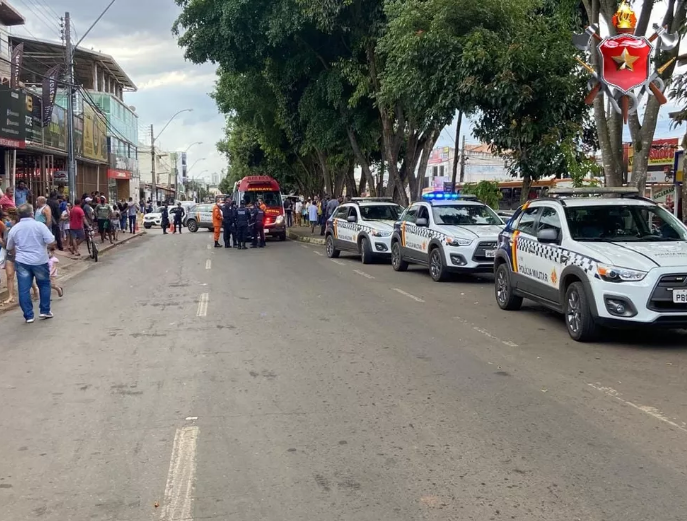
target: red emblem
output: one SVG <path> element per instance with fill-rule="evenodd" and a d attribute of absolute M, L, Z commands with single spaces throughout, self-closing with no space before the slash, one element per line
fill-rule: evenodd
<path fill-rule="evenodd" d="M 598 45 L 598 49 L 602 57 L 600 72 L 601 77 L 610 87 L 614 87 L 626 94 L 635 88 L 639 87 L 646 82 L 650 74 L 650 57 L 654 47 L 646 38 L 625 34 L 604 38 Z"/>

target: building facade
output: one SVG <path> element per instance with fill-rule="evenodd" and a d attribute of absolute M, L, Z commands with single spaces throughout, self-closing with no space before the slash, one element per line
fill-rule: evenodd
<path fill-rule="evenodd" d="M 5 186 L 24 181 L 35 195 L 46 194 L 52 191 L 67 192 L 67 112 L 68 92 L 61 81 L 65 50 L 62 44 L 13 35 L 9 35 L 7 40 L 9 53 L 18 48 L 24 49 L 17 63 L 18 83 L 13 86 L 0 84 L 0 109 L 16 117 L 19 124 L 11 128 L 0 129 L 0 151 L 5 159 L 0 170 L 0 182 Z M 96 191 L 108 193 L 112 200 L 136 195 L 138 173 L 137 160 L 137 116 L 123 101 L 123 92 L 136 90 L 135 86 L 113 58 L 107 55 L 78 48 L 74 53 L 74 148 L 76 163 L 76 195 Z M 45 78 L 52 78 L 56 86 L 53 99 L 44 96 L 43 85 Z M 11 140 L 8 131 L 13 131 L 14 135 Z M 3 12 L 0 1 L 0 18 Z"/>

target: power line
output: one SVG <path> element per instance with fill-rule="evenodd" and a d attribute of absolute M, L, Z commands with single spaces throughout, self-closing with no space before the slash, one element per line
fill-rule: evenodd
<path fill-rule="evenodd" d="M 34 9 L 34 8 L 27 4 L 25 0 L 18 0 L 32 13 L 33 13 L 42 24 L 47 27 L 50 32 L 57 29 L 58 35 L 61 30 L 59 24 L 53 21 L 51 23 L 51 19 L 47 17 L 41 12 Z M 49 25 L 52 23 L 53 25 Z"/>
<path fill-rule="evenodd" d="M 49 4 L 45 4 L 41 1 L 43 0 L 35 0 L 39 5 L 43 5 L 45 9 L 49 10 L 55 17 L 60 18 L 60 15 L 54 11 L 55 10 L 51 8 Z"/>

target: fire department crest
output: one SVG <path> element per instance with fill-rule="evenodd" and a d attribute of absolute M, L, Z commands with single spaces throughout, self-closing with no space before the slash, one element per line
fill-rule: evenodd
<path fill-rule="evenodd" d="M 635 35 L 636 17 L 630 6 L 624 0 L 612 20 L 617 34 L 603 38 L 598 34 L 599 26 L 595 24 L 587 28 L 585 33 L 573 35 L 573 43 L 580 50 L 598 53 L 599 71 L 581 60 L 577 60 L 591 73 L 590 91 L 585 100 L 590 105 L 601 91 L 606 95 L 615 111 L 622 114 L 626 123 L 629 114 L 635 113 L 645 94 L 651 94 L 662 104 L 667 102 L 664 94 L 665 84 L 660 75 L 673 63 L 674 58 L 652 72 L 651 62 L 653 54 L 674 49 L 679 43 L 679 35 L 669 34 L 666 29 L 654 24 L 654 34 L 649 37 Z M 597 43 L 593 48 L 591 44 L 592 39 Z M 660 45 L 654 45 L 658 41 Z"/>

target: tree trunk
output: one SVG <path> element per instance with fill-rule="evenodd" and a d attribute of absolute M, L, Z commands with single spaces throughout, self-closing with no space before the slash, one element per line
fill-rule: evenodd
<path fill-rule="evenodd" d="M 369 163 L 360 148 L 355 134 L 350 126 L 347 126 L 347 133 L 356 159 L 362 170 L 362 176 L 370 187 L 371 196 L 375 197 L 376 195 L 375 187 Z"/>
<path fill-rule="evenodd" d="M 365 175 L 361 175 L 360 182 L 358 188 L 358 195 L 361 196 L 366 193 L 366 183 L 367 181 Z"/>
<path fill-rule="evenodd" d="M 420 200 L 421 196 L 428 163 L 431 153 L 440 135 L 441 129 L 437 126 L 431 130 L 429 135 L 424 144 L 419 164 L 415 193 L 411 195 L 412 200 L 416 201 Z"/>
<path fill-rule="evenodd" d="M 327 162 L 327 158 L 323 151 L 316 149 L 318 159 L 322 172 L 322 177 L 324 185 L 324 190 L 325 194 L 332 194 L 332 182 L 331 173 Z"/>
<path fill-rule="evenodd" d="M 523 183 L 520 203 L 523 204 L 528 201 L 531 186 L 532 182 L 531 178 L 529 174 L 523 174 Z"/>

